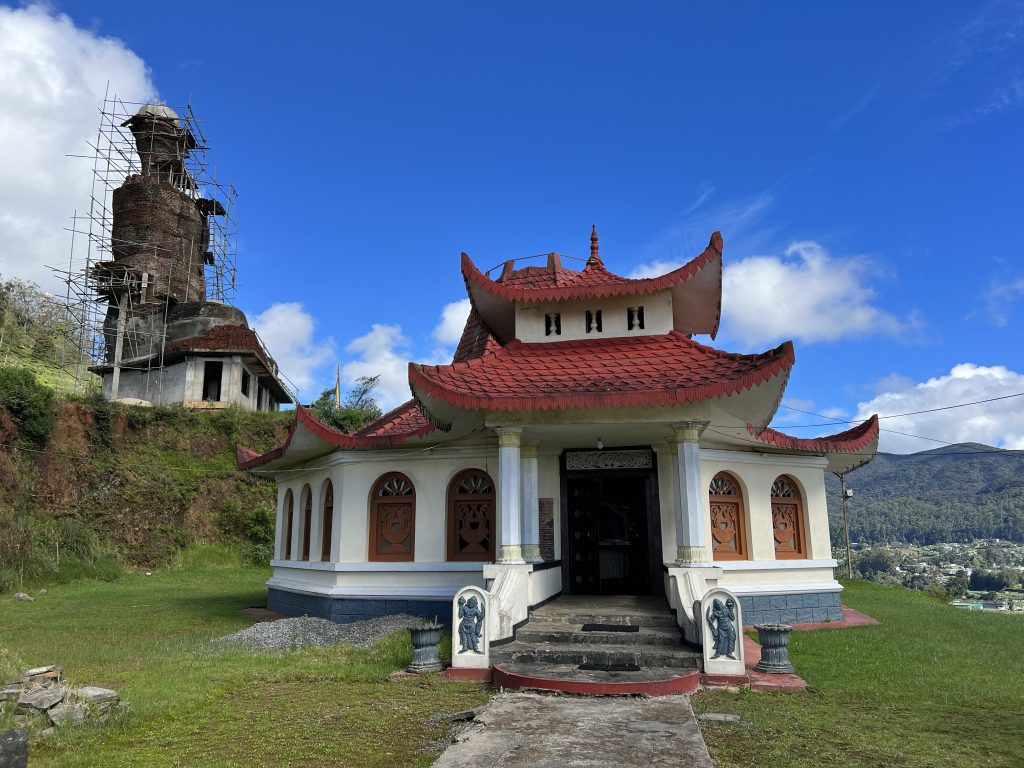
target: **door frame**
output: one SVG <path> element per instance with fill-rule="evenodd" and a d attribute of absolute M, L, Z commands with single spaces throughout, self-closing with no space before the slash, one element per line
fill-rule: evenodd
<path fill-rule="evenodd" d="M 649 594 L 660 595 L 664 593 L 662 540 L 657 455 L 650 445 L 633 446 L 621 446 L 601 450 L 607 453 L 642 450 L 651 453 L 651 467 L 640 469 L 619 468 L 603 469 L 568 470 L 566 466 L 566 456 L 572 453 L 590 452 L 594 449 L 580 448 L 563 450 L 559 457 L 559 467 L 561 559 L 563 594 L 574 594 L 571 578 L 572 560 L 568 549 L 571 539 L 569 512 L 568 478 L 634 477 L 647 480 L 645 523 L 647 531 L 647 581 Z"/>

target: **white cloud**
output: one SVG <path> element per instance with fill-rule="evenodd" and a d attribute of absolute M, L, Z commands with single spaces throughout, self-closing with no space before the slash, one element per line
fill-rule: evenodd
<path fill-rule="evenodd" d="M 335 343 L 332 338 L 320 339 L 315 338 L 316 321 L 304 308 L 300 302 L 275 303 L 263 312 L 250 317 L 250 325 L 256 330 L 279 365 L 282 373 L 300 392 L 302 402 L 310 402 L 319 394 L 319 390 L 314 391 L 313 385 L 319 380 L 323 384 L 322 378 L 316 375 L 316 370 L 335 359 Z"/>
<path fill-rule="evenodd" d="M 982 404 L 881 420 L 880 450 L 899 453 L 914 452 L 939 447 L 940 443 L 899 435 L 892 432 L 908 433 L 951 443 L 976 442 L 1008 449 L 1024 449 L 1024 397 L 1015 397 Z M 883 391 L 870 401 L 859 403 L 857 419 L 862 420 L 875 413 L 883 416 L 934 409 L 1024 392 L 1024 375 L 1000 366 L 980 366 L 970 363 L 962 363 L 952 368 L 949 374 L 905 387 L 902 377 L 894 380 L 902 384 L 897 391 Z"/>
<path fill-rule="evenodd" d="M 375 399 L 385 411 L 406 401 L 411 397 L 408 382 L 408 361 L 412 358 L 410 340 L 404 335 L 399 325 L 373 324 L 370 331 L 349 343 L 345 351 L 357 357 L 342 365 L 342 376 L 350 386 L 359 377 L 380 376 L 380 381 L 374 392 Z"/>
<path fill-rule="evenodd" d="M 726 265 L 723 278 L 723 331 L 747 346 L 761 346 L 787 339 L 798 339 L 804 342 L 835 341 L 842 338 L 875 335 L 900 336 L 921 325 L 915 318 L 901 319 L 873 304 L 875 293 L 869 281 L 875 271 L 872 261 L 863 256 L 833 257 L 818 242 L 798 241 L 790 244 L 782 256 L 751 256 Z"/>
<path fill-rule="evenodd" d="M 1014 303 L 1024 297 L 1024 276 L 1013 279 L 993 279 L 985 296 L 985 303 L 988 316 L 990 320 L 994 325 L 1002 327 L 1008 324 L 1011 316 Z"/>
<path fill-rule="evenodd" d="M 65 155 L 89 153 L 88 141 L 95 141 L 99 107 L 109 80 L 110 92 L 127 101 L 156 101 L 156 90 L 144 61 L 118 40 L 76 27 L 67 15 L 52 13 L 41 5 L 15 9 L 0 6 L 0 133 L 0 145 L 5 148 L 0 186 L 0 275 L 32 280 L 52 290 L 58 286 L 47 265 L 66 266 L 70 246 L 69 219 L 76 208 L 81 212 L 87 204 L 92 177 L 89 162 Z"/>
<path fill-rule="evenodd" d="M 434 339 L 444 346 L 454 348 L 460 341 L 471 306 L 469 297 L 461 300 L 447 304 L 442 310 L 440 323 L 434 328 L 433 335 Z"/>

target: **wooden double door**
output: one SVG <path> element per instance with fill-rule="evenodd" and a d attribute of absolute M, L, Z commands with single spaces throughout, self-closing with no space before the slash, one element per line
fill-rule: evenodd
<path fill-rule="evenodd" d="M 563 591 L 572 594 L 641 595 L 663 593 L 661 537 L 658 511 L 656 474 L 652 470 L 600 470 L 589 472 L 563 472 L 563 531 Z"/>

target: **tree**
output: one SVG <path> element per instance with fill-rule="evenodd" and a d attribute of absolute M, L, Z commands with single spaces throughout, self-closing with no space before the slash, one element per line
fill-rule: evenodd
<path fill-rule="evenodd" d="M 963 597 L 967 593 L 969 586 L 969 579 L 966 571 L 959 571 L 948 580 L 947 589 L 949 593 L 956 597 Z"/>
<path fill-rule="evenodd" d="M 854 559 L 854 565 L 861 578 L 872 581 L 878 581 L 882 575 L 896 575 L 896 560 L 889 550 L 882 548 L 874 548 L 860 553 Z"/>
<path fill-rule="evenodd" d="M 380 376 L 358 377 L 354 387 L 347 392 L 341 406 L 337 406 L 335 399 L 335 388 L 325 389 L 315 401 L 310 405 L 309 410 L 322 421 L 342 431 L 351 432 L 381 416 L 382 411 L 372 394 L 379 381 Z"/>

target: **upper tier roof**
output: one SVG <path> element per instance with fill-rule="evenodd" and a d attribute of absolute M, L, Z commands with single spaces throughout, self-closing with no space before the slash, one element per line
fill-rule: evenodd
<path fill-rule="evenodd" d="M 597 253 L 596 234 L 592 237 L 592 254 L 581 272 L 562 266 L 558 254 L 550 254 L 548 266 L 513 269 L 513 262 L 507 262 L 501 276 L 494 281 L 478 269 L 467 254 L 462 253 L 462 272 L 472 304 L 484 322 L 503 343 L 515 339 L 514 308 L 515 303 L 533 303 L 590 300 L 627 296 L 646 296 L 671 290 L 673 302 L 673 328 L 684 334 L 710 334 L 712 339 L 716 336 L 720 320 L 723 240 L 719 232 L 714 232 L 705 251 L 686 264 L 659 277 L 636 279 L 621 277 L 608 271 Z"/>
<path fill-rule="evenodd" d="M 664 335 L 606 338 L 530 344 L 514 341 L 483 357 L 441 366 L 409 364 L 409 381 L 414 394 L 432 413 L 438 403 L 464 410 L 525 411 L 604 407 L 636 407 L 681 404 L 730 395 L 755 387 L 790 369 L 796 359 L 790 341 L 769 352 L 755 355 L 730 354 L 697 343 L 676 330 Z"/>

